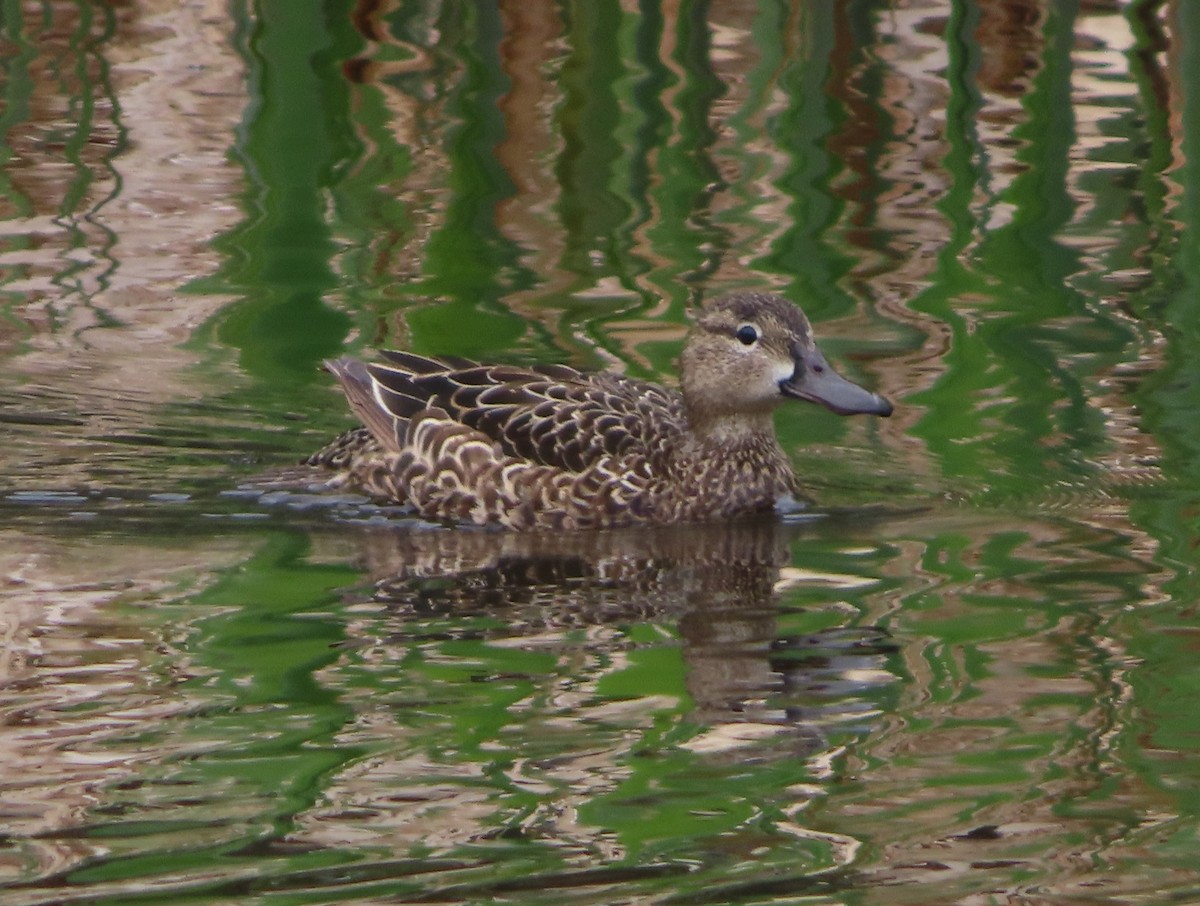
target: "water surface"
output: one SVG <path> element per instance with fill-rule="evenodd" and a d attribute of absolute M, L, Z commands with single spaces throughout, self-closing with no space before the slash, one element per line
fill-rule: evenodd
<path fill-rule="evenodd" d="M 5 902 L 802 902 L 1187 902 L 1200 896 L 1195 554 L 1200 491 L 1197 193 L 1199 7 L 1161 2 L 738 4 L 495 3 L 137 2 L 111 7 L 64 0 L 0 6 L 0 556 L 0 888 Z M 549 537 L 439 527 L 280 477 L 349 420 L 319 360 L 383 345 L 521 363 L 559 361 L 668 381 L 695 300 L 737 288 L 778 290 L 804 306 L 838 367 L 898 404 L 891 420 L 844 419 L 797 405 L 780 411 L 778 430 L 816 504 L 805 519 Z"/>

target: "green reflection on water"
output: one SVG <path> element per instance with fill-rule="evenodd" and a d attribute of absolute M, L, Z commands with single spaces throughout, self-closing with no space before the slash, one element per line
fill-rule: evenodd
<path fill-rule="evenodd" d="M 495 216 L 497 205 L 512 194 L 512 182 L 492 153 L 505 134 L 497 103 L 508 82 L 500 71 L 497 45 L 501 32 L 498 11 L 485 5 L 456 4 L 442 12 L 440 23 L 462 69 L 458 84 L 443 97 L 444 114 L 454 125 L 443 138 L 449 166 L 443 188 L 447 198 L 443 221 L 424 247 L 426 265 L 421 276 L 398 290 L 406 296 L 430 297 L 445 301 L 412 312 L 407 322 L 413 344 L 431 351 L 479 356 L 490 349 L 512 347 L 523 332 L 523 321 L 495 303 L 503 293 L 530 286 L 532 277 L 520 266 L 519 250 L 498 231 Z"/>
<path fill-rule="evenodd" d="M 1073 39 L 1072 12 L 1063 4 L 1048 18 L 1042 66 L 1022 104 L 1029 117 L 1011 135 L 1020 148 L 1017 158 L 1024 166 L 1003 194 L 989 199 L 983 215 L 1008 204 L 1015 212 L 1006 225 L 984 230 L 978 218 L 976 200 L 979 156 L 985 151 L 972 142 L 972 122 L 984 103 L 970 75 L 979 65 L 980 48 L 967 38 L 976 22 L 967 15 L 950 23 L 965 39 L 950 42 L 952 99 L 947 116 L 962 127 L 950 132 L 951 152 L 945 164 L 957 178 L 940 209 L 954 229 L 940 257 L 939 281 L 912 305 L 936 315 L 954 330 L 954 342 L 945 359 L 949 367 L 937 386 L 913 398 L 928 409 L 916 432 L 926 439 L 947 475 L 1000 497 L 1038 493 L 1050 481 L 1103 480 L 1090 461 L 1108 444 L 1103 422 L 1090 403 L 1073 362 L 1083 360 L 1093 369 L 1097 359 L 1113 361 L 1135 336 L 1118 321 L 1094 308 L 1070 287 L 1069 277 L 1081 270 L 1078 254 L 1057 238 L 1076 210 L 1065 189 L 1069 152 L 1076 138 L 1062 112 L 1070 109 L 1069 47 Z"/>
<path fill-rule="evenodd" d="M 250 184 L 246 199 L 251 218 L 233 234 L 222 237 L 222 247 L 231 251 L 222 277 L 193 284 L 193 291 L 231 291 L 247 297 L 221 314 L 217 339 L 239 350 L 240 367 L 263 382 L 291 384 L 316 380 L 318 361 L 339 351 L 350 322 L 345 315 L 331 310 L 320 297 L 336 284 L 330 264 L 335 247 L 326 215 L 326 194 L 337 173 L 360 151 L 347 111 L 348 95 L 339 64 L 361 43 L 350 22 L 351 3 L 302 3 L 262 1 L 252 22 L 244 11 L 240 23 L 255 101 L 249 108 L 238 147 Z"/>

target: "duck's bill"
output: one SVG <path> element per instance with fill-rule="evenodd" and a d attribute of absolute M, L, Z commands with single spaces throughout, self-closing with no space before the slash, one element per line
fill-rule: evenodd
<path fill-rule="evenodd" d="M 840 376 L 827 365 L 822 363 L 821 369 L 807 368 L 802 373 L 780 383 L 781 392 L 786 396 L 819 404 L 840 415 L 871 414 L 885 417 L 891 415 L 894 407 L 888 400 Z"/>

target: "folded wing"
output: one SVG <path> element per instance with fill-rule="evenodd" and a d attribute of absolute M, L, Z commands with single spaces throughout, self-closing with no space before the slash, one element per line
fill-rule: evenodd
<path fill-rule="evenodd" d="M 602 457 L 640 456 L 653 461 L 685 427 L 682 399 L 676 391 L 610 373 L 585 373 L 563 365 L 523 367 L 479 364 L 465 359 L 425 357 L 406 352 L 385 352 L 381 363 L 367 365 L 348 357 L 327 363 L 330 371 L 339 379 L 356 414 L 385 448 L 400 452 L 409 444 L 412 419 L 431 410 L 438 410 L 451 420 L 470 428 L 497 445 L 508 457 L 579 473 Z"/>

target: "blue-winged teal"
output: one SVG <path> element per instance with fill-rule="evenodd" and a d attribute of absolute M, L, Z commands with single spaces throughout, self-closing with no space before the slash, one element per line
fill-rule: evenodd
<path fill-rule="evenodd" d="M 891 414 L 891 403 L 834 373 L 815 344 L 807 318 L 799 308 L 777 295 L 742 293 L 711 300 L 702 306 L 681 355 L 681 391 L 607 372 L 585 373 L 560 364 L 525 368 L 383 351 L 384 363 L 366 364 L 346 357 L 327 363 L 365 427 L 349 431 L 307 461 L 340 471 L 346 480 L 374 497 L 410 505 L 425 518 L 501 525 L 516 529 L 570 529 L 720 520 L 768 510 L 797 493 L 796 479 L 775 435 L 771 413 L 787 397 L 818 403 L 839 414 Z"/>

